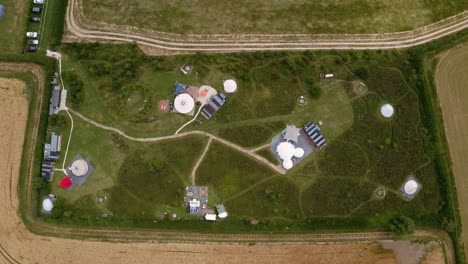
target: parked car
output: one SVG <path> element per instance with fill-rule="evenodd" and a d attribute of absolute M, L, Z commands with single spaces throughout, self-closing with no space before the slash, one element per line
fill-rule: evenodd
<path fill-rule="evenodd" d="M 36 32 L 27 32 L 26 35 L 26 37 L 31 38 L 37 38 L 38 37 L 38 33 Z"/>
<path fill-rule="evenodd" d="M 39 43 L 39 41 L 37 40 L 28 40 L 28 44 L 33 45 L 38 45 Z"/>
<path fill-rule="evenodd" d="M 32 9 L 32 13 L 41 13 L 42 9 L 43 8 L 37 7 L 33 7 Z"/>
<path fill-rule="evenodd" d="M 39 17 L 31 17 L 30 20 L 32 22 L 40 22 L 41 20 L 41 18 Z"/>
<path fill-rule="evenodd" d="M 33 0 L 33 3 L 36 4 L 43 4 L 44 2 L 44 0 Z"/>
<path fill-rule="evenodd" d="M 37 48 L 34 46 L 28 46 L 27 51 L 30 52 L 36 52 Z"/>

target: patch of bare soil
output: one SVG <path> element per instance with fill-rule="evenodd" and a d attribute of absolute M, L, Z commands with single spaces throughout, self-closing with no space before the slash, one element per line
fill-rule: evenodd
<path fill-rule="evenodd" d="M 468 152 L 468 91 L 467 87 L 468 79 L 468 43 L 449 51 L 442 55 L 438 64 L 435 76 L 435 81 L 439 100 L 442 111 L 445 127 L 445 131 L 450 151 L 453 171 L 457 188 L 458 203 L 462 225 L 462 235 L 465 247 L 465 252 L 468 252 L 468 173 L 468 164 L 466 156 Z"/>

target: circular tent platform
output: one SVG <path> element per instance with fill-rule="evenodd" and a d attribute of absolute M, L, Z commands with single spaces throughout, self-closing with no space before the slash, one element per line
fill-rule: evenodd
<path fill-rule="evenodd" d="M 237 91 L 237 83 L 232 79 L 228 79 L 223 83 L 224 91 L 227 93 L 233 93 Z"/>
<path fill-rule="evenodd" d="M 174 102 L 174 107 L 176 111 L 182 114 L 188 114 L 188 113 L 192 112 L 195 106 L 195 102 L 193 98 L 188 94 L 187 93 L 184 93 L 177 95 Z"/>
<path fill-rule="evenodd" d="M 388 104 L 385 104 L 381 106 L 380 111 L 381 115 L 385 118 L 391 118 L 394 114 L 394 107 L 392 105 Z"/>
<path fill-rule="evenodd" d="M 80 177 L 84 175 L 88 172 L 88 166 L 87 162 L 82 159 L 78 159 L 80 160 L 75 160 L 70 167 L 70 169 L 74 175 Z"/>

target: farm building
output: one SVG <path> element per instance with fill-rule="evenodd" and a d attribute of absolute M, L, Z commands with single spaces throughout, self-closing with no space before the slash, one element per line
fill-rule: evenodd
<path fill-rule="evenodd" d="M 226 101 L 226 97 L 225 95 L 221 93 L 222 94 L 217 94 L 212 97 L 209 101 L 207 105 L 205 105 L 201 113 L 206 119 L 210 119 L 225 103 Z"/>
<path fill-rule="evenodd" d="M 199 214 L 201 209 L 207 207 L 208 199 L 208 187 L 206 186 L 187 186 L 186 189 L 186 194 L 184 200 L 187 205 L 188 205 L 189 213 L 192 214 Z"/>
<path fill-rule="evenodd" d="M 228 215 L 228 213 L 227 213 L 223 204 L 219 204 L 217 205 L 216 206 L 216 210 L 218 214 L 218 217 L 221 218 L 226 218 Z"/>
<path fill-rule="evenodd" d="M 327 141 L 325 137 L 321 134 L 320 126 L 311 122 L 310 122 L 306 125 L 305 125 L 304 129 L 307 134 L 316 146 L 316 147 L 320 149 L 326 145 Z"/>
<path fill-rule="evenodd" d="M 44 159 L 48 161 L 53 161 L 59 159 L 60 154 L 61 150 L 61 136 L 54 133 L 52 133 L 51 139 L 51 143 L 46 143 L 44 149 Z"/>
<path fill-rule="evenodd" d="M 59 109 L 60 105 L 61 97 L 61 90 L 60 86 L 55 86 L 53 90 L 52 97 L 50 101 L 49 114 L 50 115 L 52 115 L 56 113 L 57 109 Z"/>
<path fill-rule="evenodd" d="M 43 162 L 41 168 L 41 176 L 45 182 L 51 182 L 53 179 L 54 170 L 53 172 L 54 167 L 52 162 Z"/>

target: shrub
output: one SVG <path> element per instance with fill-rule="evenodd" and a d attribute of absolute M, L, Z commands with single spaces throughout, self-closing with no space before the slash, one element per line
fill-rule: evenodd
<path fill-rule="evenodd" d="M 354 75 L 360 79 L 366 80 L 369 76 L 369 71 L 368 67 L 364 66 L 358 66 L 354 71 Z"/>
<path fill-rule="evenodd" d="M 404 216 L 398 216 L 390 221 L 390 230 L 397 236 L 402 236 L 406 235 L 411 234 L 415 231 L 415 225 L 414 220 L 408 217 Z"/>

